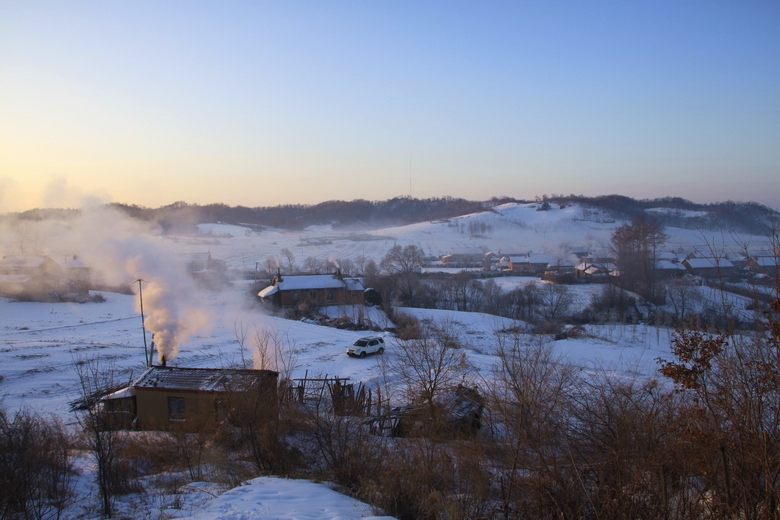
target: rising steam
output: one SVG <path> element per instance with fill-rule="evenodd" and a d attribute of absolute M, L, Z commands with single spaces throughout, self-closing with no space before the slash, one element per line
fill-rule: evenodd
<path fill-rule="evenodd" d="M 151 230 L 113 211 L 103 208 L 95 208 L 85 211 L 69 230 L 68 237 L 70 250 L 80 252 L 86 264 L 92 266 L 108 285 L 131 285 L 138 292 L 137 280 L 142 279 L 143 301 L 146 329 L 153 333 L 159 360 L 172 361 L 178 353 L 179 346 L 192 335 L 202 330 L 209 324 L 208 313 L 198 303 L 191 280 L 186 273 L 185 261 Z M 137 298 L 136 311 L 140 310 Z"/>

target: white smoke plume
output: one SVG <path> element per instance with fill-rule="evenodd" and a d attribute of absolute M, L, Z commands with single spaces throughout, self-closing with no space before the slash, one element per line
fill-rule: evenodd
<path fill-rule="evenodd" d="M 198 305 L 191 280 L 187 275 L 184 260 L 161 239 L 115 213 L 104 209 L 86 210 L 75 233 L 84 233 L 82 248 L 85 263 L 98 267 L 111 283 L 129 283 L 141 279 L 146 329 L 153 333 L 158 352 L 158 361 L 172 361 L 178 353 L 179 346 L 191 336 L 207 327 L 209 322 L 207 310 Z M 133 283 L 134 290 L 138 292 L 138 283 Z M 138 311 L 139 303 L 138 299 L 136 305 Z"/>

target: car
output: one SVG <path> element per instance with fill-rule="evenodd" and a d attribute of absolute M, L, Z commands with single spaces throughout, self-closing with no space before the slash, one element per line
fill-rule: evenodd
<path fill-rule="evenodd" d="M 369 337 L 366 337 L 359 339 L 345 351 L 350 356 L 363 358 L 368 354 L 372 354 L 376 353 L 381 354 L 384 352 L 385 345 L 384 338 L 377 336 L 373 336 Z"/>

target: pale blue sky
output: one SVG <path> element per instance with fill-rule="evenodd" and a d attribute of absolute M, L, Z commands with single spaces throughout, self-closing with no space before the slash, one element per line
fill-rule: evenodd
<path fill-rule="evenodd" d="M 0 2 L 0 212 L 42 205 L 75 206 L 93 199 L 157 206 L 175 201 L 255 206 L 354 198 L 383 199 L 411 193 L 414 197 L 451 196 L 480 199 L 503 195 L 524 198 L 547 193 L 623 194 L 639 198 L 681 196 L 697 201 L 754 200 L 780 208 L 780 4 L 776 2 L 213 2 Z"/>

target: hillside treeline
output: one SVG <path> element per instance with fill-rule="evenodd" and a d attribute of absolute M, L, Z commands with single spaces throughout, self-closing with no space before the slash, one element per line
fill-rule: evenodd
<path fill-rule="evenodd" d="M 165 232 L 192 232 L 197 224 L 219 222 L 230 224 L 298 230 L 312 225 L 331 224 L 337 227 L 384 225 L 401 225 L 456 217 L 476 212 L 487 211 L 499 204 L 533 202 L 507 197 L 495 197 L 487 201 L 472 201 L 460 198 L 438 197 L 419 199 L 408 197 L 398 197 L 382 201 L 355 200 L 351 201 L 332 200 L 312 205 L 294 204 L 260 207 L 232 206 L 220 203 L 204 205 L 191 204 L 181 201 L 157 208 L 151 208 L 121 203 L 113 203 L 106 205 L 132 218 L 159 223 Z M 771 227 L 780 217 L 780 213 L 767 206 L 752 202 L 737 202 L 731 201 L 701 204 L 677 197 L 668 197 L 639 200 L 620 195 L 609 195 L 590 197 L 579 195 L 538 196 L 536 200 L 561 205 L 576 203 L 604 210 L 617 220 L 624 219 L 629 220 L 647 213 L 664 225 L 693 229 L 721 229 L 765 235 Z M 36 209 L 0 216 L 0 220 L 16 218 L 33 221 L 76 218 L 82 212 L 77 209 Z M 647 211 L 656 208 L 669 208 L 669 212 Z M 684 214 L 683 211 L 696 211 L 702 214 Z"/>

